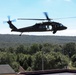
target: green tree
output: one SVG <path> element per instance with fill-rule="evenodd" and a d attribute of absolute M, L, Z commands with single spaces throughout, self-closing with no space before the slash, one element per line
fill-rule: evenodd
<path fill-rule="evenodd" d="M 68 65 L 68 58 L 60 53 L 59 52 L 55 53 L 57 52 L 52 52 L 49 54 L 47 54 L 47 59 L 48 65 L 47 63 L 48 69 L 57 69 L 55 68 L 59 69 L 57 68 L 63 68 Z"/>
<path fill-rule="evenodd" d="M 5 52 L 1 52 L 0 59 L 0 64 L 11 64 L 12 62 L 17 60 L 17 58 L 15 54 L 13 54 Z"/>
<path fill-rule="evenodd" d="M 21 53 L 25 53 L 25 50 L 24 45 L 19 45 L 16 49 L 16 51 L 15 49 L 16 54 Z"/>
<path fill-rule="evenodd" d="M 76 53 L 76 44 L 74 43 L 68 43 L 64 45 L 63 50 L 63 54 L 68 55 L 70 57 L 74 54 Z"/>
<path fill-rule="evenodd" d="M 32 69 L 33 68 L 29 67 L 28 66 L 27 71 L 32 71 Z"/>
<path fill-rule="evenodd" d="M 14 61 L 14 62 L 11 63 L 11 67 L 17 72 L 18 72 L 20 64 L 19 66 L 19 63 Z"/>
<path fill-rule="evenodd" d="M 60 45 L 55 45 L 54 50 L 54 52 L 58 52 L 62 53 L 62 46 Z"/>
<path fill-rule="evenodd" d="M 31 55 L 26 55 L 26 58 L 23 63 L 23 67 L 26 71 L 27 69 L 27 68 L 32 66 L 32 59 Z"/>
<path fill-rule="evenodd" d="M 19 62 L 22 67 L 24 62 L 24 61 L 28 59 L 27 58 L 25 54 L 21 53 L 20 53 L 18 54 L 17 55 L 17 62 Z"/>
<path fill-rule="evenodd" d="M 51 48 L 46 46 L 44 47 L 42 47 L 41 51 L 43 51 L 45 53 L 49 53 L 51 50 Z"/>
<path fill-rule="evenodd" d="M 27 62 L 29 67 L 33 66 L 32 65 L 32 59 L 31 55 L 27 55 Z"/>
<path fill-rule="evenodd" d="M 0 48 L 0 52 L 5 52 L 5 48 Z"/>
<path fill-rule="evenodd" d="M 15 51 L 13 47 L 9 47 L 6 52 L 15 53 Z"/>
<path fill-rule="evenodd" d="M 32 54 L 33 54 L 39 51 L 40 49 L 39 50 L 39 45 L 37 44 L 33 44 L 30 46 L 30 50 L 29 53 Z"/>
<path fill-rule="evenodd" d="M 35 54 L 34 54 L 32 58 L 33 60 L 32 66 L 33 70 L 42 70 L 42 52 L 40 51 L 38 52 Z"/>
<path fill-rule="evenodd" d="M 71 57 L 72 63 L 72 64 L 75 68 L 76 66 L 76 54 L 75 54 Z"/>
<path fill-rule="evenodd" d="M 28 65 L 27 60 L 24 60 L 23 65 L 23 67 L 26 71 L 28 67 Z"/>

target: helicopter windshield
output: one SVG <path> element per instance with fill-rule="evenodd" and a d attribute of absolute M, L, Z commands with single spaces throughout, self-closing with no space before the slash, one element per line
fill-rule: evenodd
<path fill-rule="evenodd" d="M 63 27 L 63 24 L 59 23 L 54 24 L 57 26 L 55 27 Z"/>
<path fill-rule="evenodd" d="M 62 26 L 64 25 L 60 23 L 60 26 Z"/>

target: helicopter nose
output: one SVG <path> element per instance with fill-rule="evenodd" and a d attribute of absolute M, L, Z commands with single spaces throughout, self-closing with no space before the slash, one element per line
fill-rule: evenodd
<path fill-rule="evenodd" d="M 64 28 L 65 29 L 67 29 L 66 25 Z"/>

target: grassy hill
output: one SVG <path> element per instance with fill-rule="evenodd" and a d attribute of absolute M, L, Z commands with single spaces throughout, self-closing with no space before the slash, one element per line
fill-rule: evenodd
<path fill-rule="evenodd" d="M 27 44 L 40 43 L 48 43 L 59 44 L 63 44 L 71 42 L 75 42 L 76 44 L 76 36 L 40 36 L 26 35 L 19 36 L 17 35 L 4 34 L 0 34 L 0 47 L 10 46 L 14 46 L 15 44 L 15 46 L 21 44 Z"/>

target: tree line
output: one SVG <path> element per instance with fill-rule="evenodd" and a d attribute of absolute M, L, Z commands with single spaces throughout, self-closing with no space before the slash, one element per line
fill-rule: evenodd
<path fill-rule="evenodd" d="M 18 46 L 14 48 L 15 47 L 1 48 L 0 49 L 0 64 L 8 64 L 16 71 L 18 71 L 20 65 L 21 66 L 24 68 L 24 69 L 29 71 L 40 70 L 45 69 L 43 70 L 56 69 L 60 69 L 68 67 L 71 68 L 75 68 L 76 66 L 76 43 L 70 42 L 71 43 L 62 44 L 64 45 L 55 44 L 45 43 L 41 44 L 35 43 L 28 46 L 24 45 L 23 44 Z"/>

